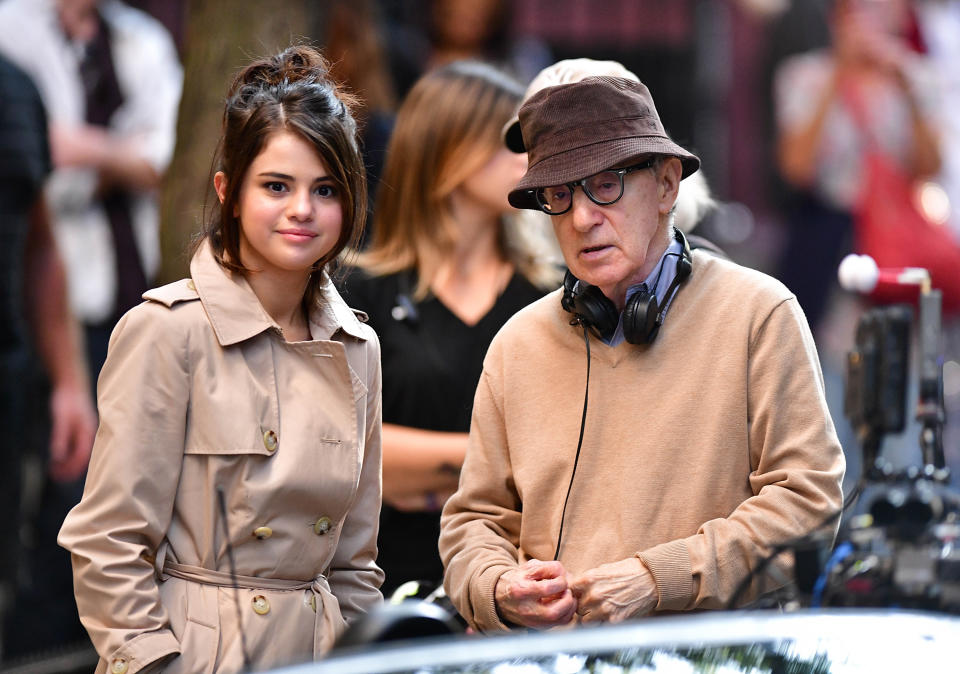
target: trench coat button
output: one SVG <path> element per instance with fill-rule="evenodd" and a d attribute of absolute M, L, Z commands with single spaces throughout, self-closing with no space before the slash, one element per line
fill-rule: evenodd
<path fill-rule="evenodd" d="M 278 447 L 278 442 L 277 435 L 274 430 L 269 430 L 263 433 L 263 440 L 265 448 L 270 452 L 275 452 Z"/>
<path fill-rule="evenodd" d="M 128 670 L 128 663 L 126 659 L 117 657 L 112 660 L 110 670 L 111 674 L 125 674 Z"/>
<path fill-rule="evenodd" d="M 253 535 L 258 539 L 263 540 L 271 537 L 273 533 L 271 528 L 266 526 L 262 526 L 257 528 L 253 531 Z"/>
<path fill-rule="evenodd" d="M 332 526 L 332 519 L 326 516 L 322 516 L 314 523 L 313 527 L 315 534 L 322 536 L 329 532 Z"/>
<path fill-rule="evenodd" d="M 252 600 L 253 611 L 260 615 L 266 615 L 270 610 L 270 605 L 267 599 L 262 595 L 256 595 Z"/>
<path fill-rule="evenodd" d="M 187 289 L 188 289 L 195 292 L 196 291 L 196 287 L 193 280 L 191 279 L 187 281 L 186 285 Z"/>

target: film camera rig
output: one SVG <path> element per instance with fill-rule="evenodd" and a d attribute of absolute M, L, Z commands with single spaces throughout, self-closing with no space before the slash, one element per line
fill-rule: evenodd
<path fill-rule="evenodd" d="M 940 291 L 932 289 L 925 271 L 919 277 L 918 323 L 916 331 L 919 359 L 916 417 L 921 427 L 919 442 L 921 464 L 897 470 L 881 454 L 884 435 L 903 432 L 906 424 L 906 403 L 909 385 L 913 308 L 908 305 L 875 306 L 859 319 L 854 347 L 848 354 L 844 411 L 857 433 L 863 456 L 863 472 L 856 492 L 867 505 L 865 512 L 850 517 L 841 529 L 840 537 L 811 590 L 813 606 L 892 606 L 960 613 L 960 495 L 949 487 L 950 473 L 945 464 L 943 441 L 944 412 L 942 366 L 939 350 L 942 299 Z"/>

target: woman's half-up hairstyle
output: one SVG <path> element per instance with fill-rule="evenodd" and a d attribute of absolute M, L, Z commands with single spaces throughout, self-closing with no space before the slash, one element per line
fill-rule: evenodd
<path fill-rule="evenodd" d="M 257 60 L 245 67 L 235 78 L 228 92 L 223 119 L 223 132 L 214 161 L 214 170 L 224 172 L 226 187 L 223 201 L 206 222 L 203 234 L 209 241 L 216 259 L 224 268 L 243 273 L 249 272 L 242 264 L 239 253 L 240 225 L 235 213 L 244 176 L 273 133 L 283 131 L 295 133 L 312 146 L 323 160 L 339 190 L 343 212 L 343 220 L 340 236 L 334 247 L 316 263 L 304 299 L 307 308 L 320 298 L 324 267 L 349 246 L 354 248 L 362 233 L 367 213 L 366 176 L 357 141 L 357 126 L 351 111 L 355 101 L 330 79 L 327 62 L 317 50 L 308 46 L 293 46 L 274 56 Z"/>

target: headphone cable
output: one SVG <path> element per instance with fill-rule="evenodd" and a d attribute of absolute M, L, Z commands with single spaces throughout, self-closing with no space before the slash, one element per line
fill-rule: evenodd
<path fill-rule="evenodd" d="M 561 544 L 566 510 L 572 488 L 582 446 L 588 402 L 590 367 L 591 360 L 589 338 L 587 325 L 583 321 L 579 321 L 583 329 L 587 358 L 586 380 L 583 409 L 576 453 L 570 480 L 563 505 L 557 543 L 553 561 L 557 561 Z"/>
<path fill-rule="evenodd" d="M 669 251 L 662 256 L 658 272 L 656 278 L 653 283 L 651 288 L 648 290 L 653 294 L 655 294 L 663 272 L 667 257 L 676 257 L 682 259 L 683 257 L 682 253 L 671 252 Z"/>

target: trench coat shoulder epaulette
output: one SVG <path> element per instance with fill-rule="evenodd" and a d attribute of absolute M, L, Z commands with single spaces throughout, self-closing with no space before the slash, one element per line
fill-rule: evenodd
<path fill-rule="evenodd" d="M 199 298 L 196 288 L 192 279 L 187 278 L 159 287 L 151 289 L 141 295 L 143 299 L 161 303 L 168 307 L 168 308 L 179 302 L 198 300 Z"/>

